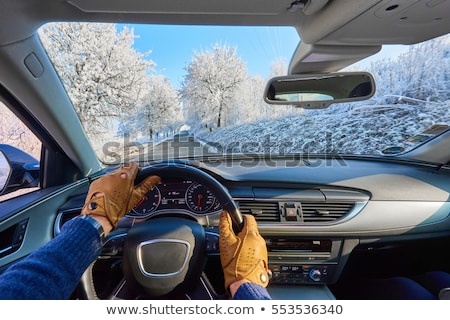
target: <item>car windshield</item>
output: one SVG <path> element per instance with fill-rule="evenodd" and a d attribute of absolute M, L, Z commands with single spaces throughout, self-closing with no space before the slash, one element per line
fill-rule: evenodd
<path fill-rule="evenodd" d="M 270 105 L 263 101 L 263 93 L 268 80 L 273 77 L 287 74 L 290 60 L 300 40 L 295 29 L 283 27 L 220 27 L 100 24 L 96 23 L 52 23 L 41 27 L 39 36 L 65 87 L 89 139 L 100 160 L 106 164 L 121 163 L 132 159 L 141 161 L 204 156 L 238 156 L 337 155 L 356 155 L 390 157 L 404 153 L 430 141 L 450 128 L 450 39 L 449 35 L 411 46 L 386 46 L 376 55 L 348 67 L 349 71 L 364 70 L 372 73 L 376 82 L 376 93 L 370 100 L 348 103 L 332 104 L 329 108 L 313 110 L 287 105 Z"/>

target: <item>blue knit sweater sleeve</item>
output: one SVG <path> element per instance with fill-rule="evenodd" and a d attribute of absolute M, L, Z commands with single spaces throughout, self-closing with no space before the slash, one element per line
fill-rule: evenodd
<path fill-rule="evenodd" d="M 101 239 L 96 229 L 83 219 L 73 219 L 64 224 L 59 235 L 40 248 L 35 251 L 25 258 L 9 267 L 0 277 L 0 300 L 9 300 L 47 300 L 68 299 L 78 283 L 83 273 L 102 251 Z M 233 299 L 255 300 L 259 299 L 264 300 L 272 299 L 265 288 L 253 283 L 244 283 L 237 291 Z"/>
<path fill-rule="evenodd" d="M 249 282 L 246 282 L 239 286 L 238 290 L 236 292 L 233 297 L 234 300 L 271 300 L 271 298 L 267 290 L 263 287 L 257 284 Z"/>
<path fill-rule="evenodd" d="M 47 300 L 68 299 L 76 287 L 83 273 L 101 252 L 102 246 L 101 239 L 96 229 L 83 219 L 73 219 L 64 224 L 59 235 L 43 246 L 35 251 L 25 258 L 9 267 L 0 277 L 0 299 L 29 300 Z"/>

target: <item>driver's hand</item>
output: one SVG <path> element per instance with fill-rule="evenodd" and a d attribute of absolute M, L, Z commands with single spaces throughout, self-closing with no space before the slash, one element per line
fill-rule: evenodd
<path fill-rule="evenodd" d="M 135 206 L 142 199 L 144 195 L 160 182 L 159 176 L 150 176 L 138 185 L 133 184 L 139 169 L 138 163 L 130 162 L 117 170 L 94 181 L 90 186 L 86 200 L 81 212 L 81 214 L 87 214 L 106 217 L 114 229 L 121 218 Z"/>
<path fill-rule="evenodd" d="M 220 232 L 219 245 L 221 262 L 224 274 L 225 282 L 225 287 L 228 291 L 230 285 L 236 281 L 245 280 L 256 283 L 264 287 L 267 287 L 269 280 L 267 269 L 268 265 L 268 255 L 265 241 L 258 232 L 258 228 L 255 219 L 252 215 L 243 215 L 244 221 L 243 230 L 236 235 L 233 230 L 231 218 L 227 211 L 222 211 L 220 218 L 219 226 Z"/>

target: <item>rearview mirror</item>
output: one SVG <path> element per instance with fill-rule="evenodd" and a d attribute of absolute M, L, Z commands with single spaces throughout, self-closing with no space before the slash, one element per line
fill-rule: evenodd
<path fill-rule="evenodd" d="M 365 72 L 339 72 L 341 73 L 298 75 L 292 75 L 273 78 L 269 82 L 266 88 L 264 95 L 265 102 L 269 104 L 289 105 L 293 105 L 309 109 L 320 109 L 328 107 L 332 103 L 350 102 L 357 101 L 366 100 L 372 97 L 375 92 L 375 84 L 372 74 Z"/>

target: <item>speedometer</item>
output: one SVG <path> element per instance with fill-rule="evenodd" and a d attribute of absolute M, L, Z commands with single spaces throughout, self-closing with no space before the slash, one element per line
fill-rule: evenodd
<path fill-rule="evenodd" d="M 215 196 L 206 188 L 202 185 L 198 183 L 194 182 L 188 187 L 186 194 L 186 201 L 188 208 L 197 213 L 202 213 L 206 212 L 212 208 L 216 202 Z"/>
<path fill-rule="evenodd" d="M 144 195 L 144 196 L 132 210 L 131 214 L 133 215 L 140 216 L 144 216 L 150 213 L 155 210 L 159 205 L 161 200 L 161 196 L 159 188 L 156 185 L 155 187 Z"/>

